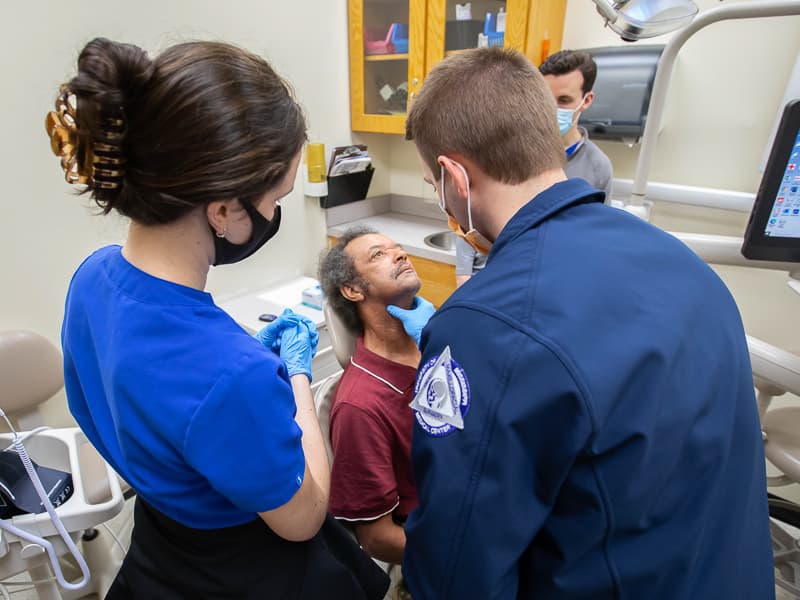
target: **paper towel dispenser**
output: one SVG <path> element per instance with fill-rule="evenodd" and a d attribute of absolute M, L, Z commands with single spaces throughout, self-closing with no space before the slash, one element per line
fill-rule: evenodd
<path fill-rule="evenodd" d="M 652 89 L 658 62 L 665 45 L 628 45 L 585 49 L 594 59 L 597 65 L 597 77 L 593 88 L 595 99 L 591 106 L 579 116 L 579 125 L 587 129 L 590 138 L 621 141 L 632 144 L 639 141 L 643 133 Z"/>

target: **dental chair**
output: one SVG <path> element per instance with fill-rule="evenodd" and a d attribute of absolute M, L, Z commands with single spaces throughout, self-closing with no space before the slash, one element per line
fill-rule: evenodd
<path fill-rule="evenodd" d="M 326 301 L 323 305 L 323 312 L 327 329 L 329 333 L 333 350 L 338 362 L 343 369 L 349 364 L 350 358 L 355 350 L 355 337 Z M 343 371 L 339 371 L 323 380 L 316 389 L 314 396 L 315 406 L 327 451 L 329 460 L 332 465 L 333 455 L 329 432 L 330 408 L 339 381 Z"/>
<path fill-rule="evenodd" d="M 61 353 L 49 340 L 31 331 L 0 331 L 0 408 L 17 424 L 18 434 L 34 463 L 72 474 L 73 494 L 54 511 L 73 543 L 82 538 L 80 545 L 90 576 L 88 584 L 79 589 L 66 589 L 58 587 L 45 545 L 35 543 L 4 530 L 0 530 L 0 583 L 27 571 L 40 600 L 75 599 L 92 593 L 104 598 L 120 564 L 114 565 L 108 538 L 93 528 L 115 516 L 123 509 L 124 499 L 118 478 L 77 427 L 50 429 L 45 427 L 38 407 L 62 389 L 63 382 Z M 37 514 L 26 513 L 4 520 L 13 527 L 43 539 L 51 544 L 54 555 L 62 557 L 70 551 L 57 530 L 57 525 L 47 512 Z M 0 435 L 1 450 L 12 443 L 15 437 L 14 432 Z"/>
<path fill-rule="evenodd" d="M 800 395 L 800 357 L 762 341 L 748 336 L 748 343 L 753 371 L 766 458 L 780 473 L 767 478 L 768 486 L 772 488 L 800 483 L 800 406 L 771 407 L 772 400 L 788 392 Z M 800 529 L 800 505 L 769 493 L 769 504 L 774 562 L 776 569 L 776 585 L 800 598 L 800 543 L 781 523 Z"/>
<path fill-rule="evenodd" d="M 347 327 L 341 319 L 325 301 L 323 308 L 326 326 L 330 336 L 333 350 L 338 362 L 343 369 L 349 364 L 356 347 L 356 336 Z M 338 384 L 343 372 L 339 371 L 323 380 L 316 389 L 314 396 L 315 406 L 327 451 L 330 463 L 333 464 L 334 457 L 330 440 L 330 408 Z M 373 560 L 392 576 L 392 583 L 390 590 L 394 589 L 399 572 L 393 574 L 393 565 L 373 558 Z"/>

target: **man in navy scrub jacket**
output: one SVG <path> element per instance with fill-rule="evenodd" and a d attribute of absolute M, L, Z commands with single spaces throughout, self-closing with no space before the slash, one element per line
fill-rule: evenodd
<path fill-rule="evenodd" d="M 475 248 L 490 253 L 483 274 L 458 288 L 435 314 L 423 302 L 411 310 L 388 308 L 420 344 L 422 356 L 415 386 L 412 464 L 420 505 L 408 516 L 403 570 L 414 600 L 481 599 L 766 599 L 775 595 L 768 517 L 764 456 L 745 334 L 733 297 L 712 270 L 676 238 L 628 213 L 603 204 L 603 195 L 582 180 L 567 180 L 553 97 L 539 72 L 518 52 L 484 47 L 451 56 L 434 67 L 408 114 L 407 138 L 415 141 L 426 180 L 433 184 L 452 228 Z"/>

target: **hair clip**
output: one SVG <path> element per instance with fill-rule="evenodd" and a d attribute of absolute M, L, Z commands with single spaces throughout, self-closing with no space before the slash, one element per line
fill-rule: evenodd
<path fill-rule="evenodd" d="M 120 147 L 105 143 L 94 143 L 94 151 L 111 154 L 111 156 L 95 155 L 92 150 L 91 145 L 79 136 L 77 122 L 76 98 L 67 85 L 63 84 L 59 90 L 59 95 L 55 103 L 55 111 L 51 111 L 46 115 L 45 127 L 51 143 L 51 149 L 56 156 L 60 157 L 60 163 L 65 175 L 66 181 L 71 184 L 85 184 L 104 189 L 118 189 L 121 185 L 121 178 L 125 175 L 124 170 L 107 169 L 105 165 L 118 166 L 125 164 L 125 159 L 120 154 Z M 116 117 L 109 117 L 102 120 L 106 126 L 116 129 L 124 129 L 124 120 Z M 112 130 L 103 132 L 108 140 L 121 140 L 124 135 L 123 131 Z M 118 181 L 104 181 L 96 179 L 96 175 L 100 177 L 115 177 Z"/>
<path fill-rule="evenodd" d="M 111 156 L 101 155 L 95 154 L 92 159 L 94 165 L 101 165 L 105 164 L 112 165 L 117 165 L 117 166 L 125 164 L 126 160 L 122 157 L 116 156 Z"/>
<path fill-rule="evenodd" d="M 48 113 L 46 117 L 45 127 L 51 142 L 51 148 L 54 154 L 60 158 L 66 181 L 71 184 L 89 184 L 90 176 L 88 169 L 91 161 L 84 160 L 82 163 L 79 159 L 79 140 L 75 107 L 73 101 L 74 97 L 66 85 L 61 85 L 60 94 L 55 103 L 56 110 Z"/>

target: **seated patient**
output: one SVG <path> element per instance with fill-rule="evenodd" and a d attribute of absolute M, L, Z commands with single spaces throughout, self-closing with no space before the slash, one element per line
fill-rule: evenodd
<path fill-rule="evenodd" d="M 330 438 L 334 455 L 329 510 L 336 517 L 352 524 L 359 542 L 370 555 L 385 562 L 401 564 L 405 544 L 404 521 L 418 501 L 410 467 L 410 449 L 413 415 L 410 408 L 420 354 L 415 342 L 404 330 L 401 322 L 387 313 L 387 304 L 410 309 L 421 283 L 403 248 L 390 239 L 368 228 L 350 228 L 320 260 L 319 279 L 330 306 L 357 337 L 356 350 L 339 383 L 330 411 Z"/>

